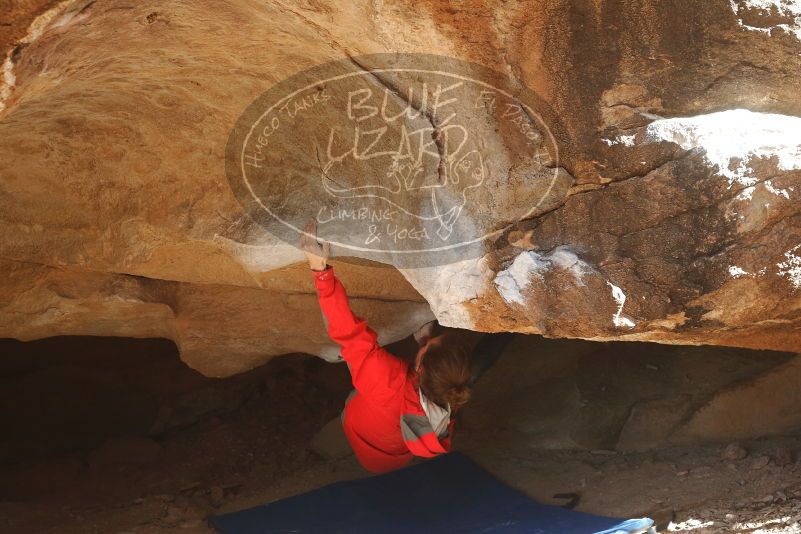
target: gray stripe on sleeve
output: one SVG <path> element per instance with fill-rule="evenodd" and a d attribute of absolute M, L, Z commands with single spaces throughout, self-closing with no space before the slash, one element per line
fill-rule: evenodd
<path fill-rule="evenodd" d="M 432 433 L 433 430 L 427 417 L 416 415 L 405 414 L 401 416 L 400 421 L 401 430 L 403 438 L 408 441 L 413 441 L 428 433 Z"/>

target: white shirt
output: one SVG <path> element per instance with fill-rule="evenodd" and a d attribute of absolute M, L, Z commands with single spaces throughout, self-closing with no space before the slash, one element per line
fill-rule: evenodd
<path fill-rule="evenodd" d="M 446 409 L 431 401 L 423 394 L 422 389 L 420 389 L 419 392 L 421 404 L 435 434 L 438 438 L 442 438 L 447 430 L 450 419 L 451 411 L 449 404 Z"/>

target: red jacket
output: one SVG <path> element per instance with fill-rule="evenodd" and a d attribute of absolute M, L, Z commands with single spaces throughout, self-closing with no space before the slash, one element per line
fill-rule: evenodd
<path fill-rule="evenodd" d="M 313 271 L 319 302 L 326 321 L 329 337 L 342 347 L 341 356 L 347 362 L 355 390 L 348 399 L 343 414 L 344 432 L 360 463 L 367 470 L 378 473 L 397 469 L 407 464 L 413 456 L 432 457 L 449 451 L 454 422 L 451 417 L 445 437 L 438 439 L 420 403 L 417 376 L 405 362 L 378 345 L 377 335 L 364 320 L 352 314 L 344 287 L 334 274 L 332 266 L 323 271 Z"/>

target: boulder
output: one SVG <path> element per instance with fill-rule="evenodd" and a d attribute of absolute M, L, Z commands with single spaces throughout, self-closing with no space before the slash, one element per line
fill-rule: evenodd
<path fill-rule="evenodd" d="M 66 0 L 59 3 L 19 2 L 0 31 L 5 61 L 0 90 L 0 336 L 27 340 L 63 334 L 170 338 L 188 364 L 208 376 L 227 376 L 258 366 L 277 354 L 304 352 L 335 360 L 339 350 L 327 338 L 303 256 L 290 242 L 259 221 L 226 175 L 226 144 L 242 113 L 268 89 L 331 60 L 399 96 L 404 88 L 381 73 L 398 51 L 470 63 L 470 73 L 531 98 L 533 112 L 475 120 L 480 108 L 464 105 L 457 109 L 482 135 L 470 139 L 485 151 L 481 195 L 450 213 L 463 232 L 478 226 L 493 231 L 461 257 L 421 264 L 377 258 L 352 246 L 334 248 L 333 265 L 348 288 L 355 311 L 369 321 L 384 344 L 401 339 L 435 317 L 445 325 L 483 331 L 513 331 L 592 340 L 631 340 L 801 351 L 801 99 L 801 34 L 798 13 L 787 3 L 695 0 L 688 3 L 554 0 L 525 4 L 452 6 L 432 1 L 347 2 L 157 2 Z M 435 176 L 469 180 L 469 157 L 445 174 L 446 124 L 430 114 L 430 107 L 408 100 L 427 114 L 403 125 L 428 128 Z M 269 187 L 293 179 L 314 163 L 314 154 L 290 143 Z M 294 134 L 301 136 L 339 124 L 323 113 Z M 296 210 L 316 207 L 317 197 L 292 196 Z M 537 142 L 535 166 L 520 134 Z M 345 178 L 362 177 L 355 162 Z M 552 171 L 552 182 L 543 190 L 541 177 Z"/>

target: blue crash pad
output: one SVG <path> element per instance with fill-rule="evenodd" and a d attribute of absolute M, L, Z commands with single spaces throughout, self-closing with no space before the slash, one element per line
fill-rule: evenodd
<path fill-rule="evenodd" d="M 625 520 L 587 514 L 555 506 L 539 504 L 518 491 L 497 480 L 467 457 L 459 453 L 450 453 L 398 471 L 362 479 L 335 483 L 313 491 L 249 509 L 217 516 L 210 521 L 223 534 L 310 533 L 344 533 L 387 534 L 417 532 L 466 533 L 585 534 L 638 533 L 647 531 L 654 521 L 648 519 Z"/>

